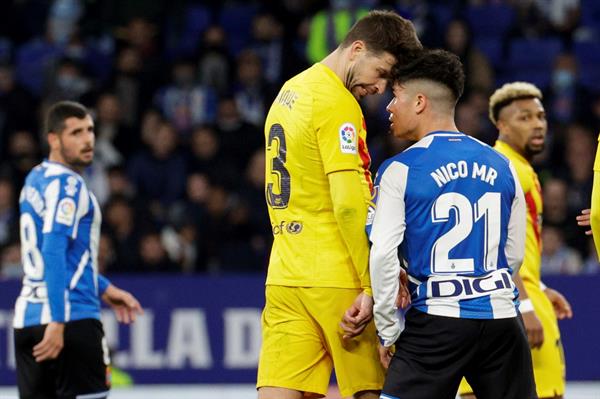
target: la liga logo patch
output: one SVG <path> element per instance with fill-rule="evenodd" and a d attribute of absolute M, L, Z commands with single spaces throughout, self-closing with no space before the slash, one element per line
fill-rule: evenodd
<path fill-rule="evenodd" d="M 358 133 L 355 127 L 352 123 L 345 123 L 340 126 L 339 132 L 340 138 L 340 149 L 342 153 L 353 154 L 357 154 L 357 137 Z"/>

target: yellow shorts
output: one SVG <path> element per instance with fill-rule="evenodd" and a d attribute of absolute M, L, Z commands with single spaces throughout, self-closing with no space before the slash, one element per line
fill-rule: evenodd
<path fill-rule="evenodd" d="M 537 316 L 541 321 L 544 331 L 544 341 L 542 346 L 531 351 L 537 393 L 539 398 L 553 397 L 559 395 L 564 395 L 565 387 L 565 365 L 562 344 L 560 340 L 560 334 L 556 317 L 553 307 L 551 303 L 543 291 L 538 287 L 531 283 L 524 281 L 525 287 L 534 307 Z M 460 385 L 459 390 L 459 394 L 469 394 L 473 391 L 464 378 Z"/>
<path fill-rule="evenodd" d="M 305 392 L 305 396 L 322 397 L 327 393 L 332 370 L 335 369 L 339 389 L 343 397 L 351 396 L 357 392 L 368 390 L 381 390 L 384 382 L 384 371 L 379 361 L 377 349 L 378 341 L 373 321 L 360 336 L 347 341 L 342 340 L 343 333 L 339 325 L 343 315 L 361 291 L 360 289 L 288 287 L 268 285 L 266 289 L 266 303 L 262 316 L 263 339 L 258 368 L 257 388 L 266 386 L 286 388 Z"/>

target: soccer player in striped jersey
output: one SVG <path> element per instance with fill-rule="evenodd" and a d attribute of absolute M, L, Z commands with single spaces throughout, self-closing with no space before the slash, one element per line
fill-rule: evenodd
<path fill-rule="evenodd" d="M 504 85 L 491 96 L 489 106 L 489 117 L 499 130 L 499 136 L 494 148 L 511 160 L 515 168 L 525 195 L 527 205 L 525 255 L 516 283 L 521 281 L 519 289 L 521 303 L 519 309 L 522 315 L 531 348 L 537 393 L 540 398 L 562 398 L 565 388 L 565 364 L 557 319 L 569 318 L 573 315 L 570 305 L 563 295 L 553 289 L 546 287 L 541 280 L 541 255 L 542 249 L 541 234 L 542 198 L 541 187 L 536 174 L 530 163 L 534 155 L 540 153 L 544 147 L 547 128 L 546 116 L 542 102 L 542 92 L 534 85 L 524 82 L 512 82 Z M 464 383 L 460 387 L 460 394 L 466 399 L 470 398 L 471 389 Z"/>
<path fill-rule="evenodd" d="M 356 23 L 339 47 L 324 59 L 286 82 L 271 107 L 265 123 L 266 153 L 266 196 L 274 238 L 266 284 L 266 302 L 262 318 L 263 338 L 258 370 L 257 386 L 259 399 L 294 399 L 325 396 L 334 367 L 341 395 L 377 399 L 385 376 L 377 355 L 377 338 L 372 320 L 372 301 L 368 262 L 368 243 L 364 228 L 371 191 L 370 158 L 366 144 L 366 128 L 358 100 L 366 95 L 384 92 L 392 65 L 398 61 L 405 61 L 409 52 L 422 48 L 411 22 L 392 12 L 374 10 Z"/>
<path fill-rule="evenodd" d="M 518 292 L 511 278 L 523 259 L 525 232 L 525 200 L 515 171 L 509 160 L 486 145 L 457 130 L 454 121 L 454 108 L 464 88 L 464 74 L 461 63 L 455 55 L 442 50 L 431 50 L 412 63 L 394 68 L 392 74 L 394 99 L 388 105 L 392 133 L 397 137 L 417 141 L 414 145 L 383 163 L 377 174 L 375 206 L 367 227 L 371 242 L 370 268 L 374 300 L 375 323 L 383 343 L 380 353 L 382 363 L 389 367 L 381 398 L 390 399 L 453 399 L 464 374 L 481 399 L 527 399 L 535 397 L 531 358 L 523 325 L 518 317 L 516 302 Z M 405 316 L 405 329 L 401 331 L 395 304 L 399 286 L 399 274 L 402 263 L 407 267 L 412 304 Z"/>
<path fill-rule="evenodd" d="M 80 174 L 92 162 L 94 153 L 94 123 L 88 111 L 80 104 L 66 101 L 54 104 L 48 111 L 46 129 L 50 150 L 49 157 L 30 172 L 20 195 L 20 231 L 22 260 L 24 271 L 23 286 L 15 305 L 14 329 L 18 386 L 20 398 L 106 398 L 109 390 L 109 357 L 100 317 L 100 297 L 113 308 L 119 321 L 127 323 L 134 321 L 137 314 L 142 312 L 139 302 L 129 293 L 116 287 L 98 273 L 97 261 L 101 219 L 100 207 L 92 192 L 88 190 Z"/>

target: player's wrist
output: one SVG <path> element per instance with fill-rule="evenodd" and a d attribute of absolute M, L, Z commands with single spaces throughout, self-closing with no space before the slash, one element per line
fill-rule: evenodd
<path fill-rule="evenodd" d="M 532 312 L 534 311 L 533 302 L 532 304 L 531 299 L 528 298 L 526 299 L 520 300 L 519 309 L 520 314 Z"/>

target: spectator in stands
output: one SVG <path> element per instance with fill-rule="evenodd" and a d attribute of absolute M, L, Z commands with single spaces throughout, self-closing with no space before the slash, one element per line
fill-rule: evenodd
<path fill-rule="evenodd" d="M 108 233 L 112 239 L 114 244 L 115 260 L 115 266 L 114 271 L 123 272 L 133 272 L 138 262 L 137 251 L 131 249 L 138 248 L 140 224 L 140 220 L 136 217 L 133 209 L 127 198 L 119 195 L 115 195 L 108 202 L 103 212 L 105 216 L 105 225 Z"/>
<path fill-rule="evenodd" d="M 56 70 L 49 81 L 44 94 L 44 102 L 50 104 L 62 100 L 68 100 L 82 102 L 86 102 L 86 95 L 89 95 L 92 89 L 92 82 L 88 77 L 84 75 L 81 65 L 77 61 L 67 58 L 63 58 L 59 63 Z"/>
<path fill-rule="evenodd" d="M 0 279 L 20 279 L 24 277 L 23 268 L 21 260 L 21 252 L 19 240 L 15 239 L 0 247 Z"/>
<path fill-rule="evenodd" d="M 542 265 L 541 270 L 543 275 L 556 274 L 579 274 L 582 269 L 582 261 L 580 255 L 573 249 L 568 247 L 565 242 L 563 232 L 558 228 L 551 226 L 545 226 L 542 233 L 542 240 L 544 244 L 542 250 Z"/>
<path fill-rule="evenodd" d="M 216 126 L 222 149 L 222 153 L 226 160 L 234 165 L 240 173 L 244 170 L 250 157 L 253 152 L 261 147 L 264 140 L 264 136 L 262 130 L 247 122 L 243 119 L 238 108 L 234 98 L 226 97 L 221 100 L 218 105 L 217 122 Z"/>
<path fill-rule="evenodd" d="M 17 197 L 14 186 L 10 179 L 6 178 L 0 178 L 0 247 L 8 243 L 9 240 L 17 238 L 19 226 L 18 225 L 19 216 L 17 206 Z"/>
<path fill-rule="evenodd" d="M 198 84 L 195 79 L 195 68 L 194 63 L 190 60 L 178 60 L 174 65 L 172 69 L 172 80 L 170 84 L 160 89 L 155 98 L 154 103 L 160 110 L 166 119 L 172 123 L 178 133 L 184 136 L 188 136 L 193 126 L 200 124 L 213 122 L 215 118 L 216 108 L 216 96 L 211 88 Z"/>
<path fill-rule="evenodd" d="M 128 163 L 128 174 L 140 199 L 147 199 L 154 206 L 169 206 L 184 194 L 186 169 L 185 159 L 178 149 L 177 135 L 172 125 L 167 122 L 162 122 L 149 143 L 149 148 L 137 152 Z"/>
<path fill-rule="evenodd" d="M 11 133 L 9 137 L 8 146 L 8 151 L 7 156 L 0 161 L 3 175 L 10 176 L 12 181 L 16 187 L 22 187 L 25 177 L 33 167 L 40 163 L 41 157 L 39 147 L 39 143 L 30 131 L 24 130 L 20 130 Z"/>
<path fill-rule="evenodd" d="M 162 243 L 159 232 L 151 230 L 141 234 L 138 249 L 138 257 L 139 261 L 136 268 L 138 272 L 175 272 L 180 271 L 178 265 L 170 260 Z"/>
<path fill-rule="evenodd" d="M 115 262 L 116 258 L 113 239 L 107 231 L 103 231 L 100 236 L 98 248 L 98 272 L 104 275 L 111 272 L 115 271 L 116 267 Z"/>
<path fill-rule="evenodd" d="M 29 91 L 15 81 L 14 76 L 14 68 L 9 64 L 2 64 L 0 67 L 0 158 L 4 158 L 6 155 L 5 151 L 8 139 L 8 135 L 13 131 L 19 129 L 24 129 L 32 131 L 36 131 L 37 123 L 36 118 L 32 117 L 32 111 L 36 110 L 38 106 L 38 102 L 34 98 Z"/>
<path fill-rule="evenodd" d="M 459 57 L 464 66 L 466 76 L 465 89 L 467 96 L 470 90 L 475 89 L 481 89 L 488 93 L 491 92 L 495 82 L 494 72 L 489 62 L 483 53 L 480 52 L 473 44 L 470 30 L 466 21 L 459 19 L 454 19 L 447 26 L 445 37 L 445 49 L 454 53 Z"/>
<path fill-rule="evenodd" d="M 125 158 L 131 156 L 136 148 L 139 148 L 139 138 L 134 129 L 129 128 L 123 124 L 120 99 L 117 95 L 111 92 L 103 92 L 98 98 L 96 102 L 95 133 L 96 133 L 95 150 L 95 163 L 100 163 L 106 168 L 123 163 Z"/>
<path fill-rule="evenodd" d="M 142 73 L 142 61 L 139 50 L 133 47 L 125 47 L 117 54 L 115 65 L 115 69 L 109 85 L 111 91 L 115 93 L 119 100 L 121 115 L 123 124 L 130 128 L 136 126 L 148 102 L 148 98 L 152 95 L 151 85 L 146 77 Z"/>
<path fill-rule="evenodd" d="M 237 62 L 237 81 L 235 85 L 234 96 L 237 106 L 244 120 L 253 124 L 259 128 L 263 127 L 268 107 L 272 102 L 276 95 L 275 90 L 272 85 L 268 84 L 264 76 L 261 58 L 254 50 L 245 50 L 240 53 Z"/>
<path fill-rule="evenodd" d="M 568 53 L 563 53 L 558 56 L 555 61 L 550 86 L 544 96 L 551 121 L 566 124 L 574 122 L 578 122 L 588 117 L 590 113 L 590 105 L 591 99 L 588 90 L 578 82 L 577 66 L 577 62 L 574 56 Z"/>
<path fill-rule="evenodd" d="M 198 72 L 200 85 L 211 88 L 219 95 L 224 95 L 229 89 L 229 81 L 232 74 L 232 61 L 227 49 L 226 42 L 226 32 L 219 25 L 214 25 L 207 28 L 203 35 L 202 43 L 199 52 Z"/>
<path fill-rule="evenodd" d="M 272 14 L 266 13 L 256 15 L 252 23 L 252 27 L 253 43 L 251 47 L 254 52 L 259 56 L 262 69 L 261 74 L 266 82 L 272 85 L 278 85 L 282 80 L 283 76 L 284 64 L 288 65 L 297 61 L 295 53 L 292 49 L 286 48 L 283 38 L 283 26 Z"/>

